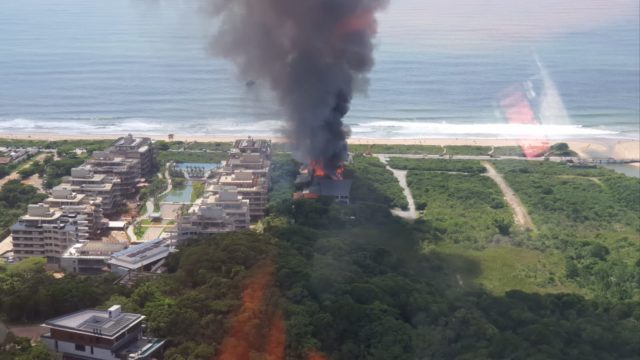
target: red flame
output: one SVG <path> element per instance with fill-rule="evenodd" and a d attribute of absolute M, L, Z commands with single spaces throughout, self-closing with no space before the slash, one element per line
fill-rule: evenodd
<path fill-rule="evenodd" d="M 342 180 L 343 178 L 344 167 L 341 163 L 336 169 L 335 174 L 329 175 L 325 170 L 322 161 L 311 161 L 308 166 L 309 174 L 315 177 L 324 177 L 329 176 L 335 180 Z"/>
<path fill-rule="evenodd" d="M 325 173 L 324 168 L 321 161 L 311 161 L 309 165 L 309 170 L 310 168 L 311 175 L 318 177 L 322 177 L 326 176 L 326 171 Z"/>

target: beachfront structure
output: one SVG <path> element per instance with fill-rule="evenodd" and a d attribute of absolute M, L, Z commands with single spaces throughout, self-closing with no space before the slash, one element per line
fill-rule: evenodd
<path fill-rule="evenodd" d="M 250 220 L 255 222 L 261 219 L 265 216 L 265 212 L 268 202 L 268 191 L 269 187 L 268 178 L 260 176 L 261 175 L 248 171 L 236 171 L 230 174 L 223 174 L 216 180 L 217 184 L 208 184 L 205 192 L 216 193 L 220 187 L 235 187 L 239 195 L 245 200 L 249 201 Z"/>
<path fill-rule="evenodd" d="M 42 342 L 51 350 L 61 355 L 63 359 L 77 360 L 84 359 L 111 360 L 143 360 L 161 358 L 165 340 L 147 337 L 144 333 L 145 316 L 138 314 L 122 312 L 120 305 L 115 305 L 106 310 L 84 310 L 61 316 L 47 321 L 42 325 L 48 328 L 49 332 L 41 336 Z"/>
<path fill-rule="evenodd" d="M 143 177 L 148 177 L 153 176 L 154 165 L 156 153 L 156 149 L 149 137 L 133 137 L 130 133 L 126 136 L 118 139 L 107 150 L 111 155 L 138 160 L 140 167 L 140 175 Z"/>
<path fill-rule="evenodd" d="M 67 272 L 89 275 L 102 273 L 107 267 L 107 262 L 113 254 L 122 250 L 128 245 L 124 243 L 108 243 L 100 241 L 87 241 L 73 245 L 62 255 L 60 263 L 61 268 Z"/>
<path fill-rule="evenodd" d="M 234 187 L 223 186 L 219 186 L 215 189 L 215 193 L 211 193 L 205 197 L 198 199 L 188 211 L 186 215 L 181 216 L 178 221 L 177 228 L 178 239 L 183 240 L 190 237 L 227 232 L 237 230 L 248 228 L 250 223 L 250 212 L 249 201 L 242 198 L 238 193 L 238 189 Z"/>
<path fill-rule="evenodd" d="M 48 263 L 58 264 L 63 253 L 72 245 L 89 237 L 89 231 L 85 217 L 71 212 L 64 213 L 62 209 L 51 209 L 47 204 L 29 204 L 27 214 L 23 216 L 10 228 L 12 238 L 14 255 L 19 260 L 31 257 L 45 257 Z"/>
<path fill-rule="evenodd" d="M 84 167 L 80 167 L 71 169 L 71 176 L 63 178 L 63 186 L 69 188 L 73 193 L 82 194 L 95 198 L 101 198 L 101 204 L 102 210 L 105 215 L 110 215 L 117 212 L 121 199 L 118 189 L 119 189 L 120 179 L 103 174 L 97 174 L 91 169 Z"/>

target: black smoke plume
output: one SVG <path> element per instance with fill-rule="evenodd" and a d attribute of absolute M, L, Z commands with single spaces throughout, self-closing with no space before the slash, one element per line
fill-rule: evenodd
<path fill-rule="evenodd" d="M 312 161 L 322 165 L 327 173 L 332 174 L 347 155 L 347 139 L 349 132 L 341 120 L 349 110 L 349 106 L 356 83 L 367 83 L 363 79 L 373 66 L 373 46 L 372 39 L 376 33 L 375 12 L 386 5 L 387 0 L 207 0 L 207 12 L 217 19 L 216 30 L 211 43 L 213 53 L 234 62 L 243 76 L 249 79 L 268 82 L 285 111 L 287 124 L 285 132 L 298 159 L 308 163 Z"/>

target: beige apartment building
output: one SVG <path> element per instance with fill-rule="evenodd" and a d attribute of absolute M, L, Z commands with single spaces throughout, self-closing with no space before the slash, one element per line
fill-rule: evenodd
<path fill-rule="evenodd" d="M 19 260 L 31 257 L 45 257 L 48 263 L 58 263 L 62 254 L 72 245 L 89 236 L 89 231 L 83 217 L 76 214 L 72 216 L 60 209 L 53 209 L 44 203 L 35 205 L 29 205 L 27 214 L 23 216 L 11 228 L 14 255 Z"/>
<path fill-rule="evenodd" d="M 236 171 L 230 174 L 223 174 L 216 180 L 217 184 L 207 184 L 206 192 L 217 193 L 220 187 L 235 187 L 239 195 L 245 200 L 249 200 L 250 216 L 252 222 L 258 221 L 264 217 L 266 207 L 268 203 L 268 191 L 269 187 L 268 178 L 260 176 L 261 175 L 248 171 Z"/>
<path fill-rule="evenodd" d="M 82 194 L 74 193 L 71 188 L 63 185 L 60 185 L 52 189 L 50 197 L 43 202 L 51 208 L 62 210 L 63 214 L 69 217 L 82 216 L 89 234 L 88 237 L 93 238 L 97 237 L 99 232 L 107 225 L 107 220 L 103 218 L 102 202 L 102 198 L 98 197 L 93 197 Z"/>
<path fill-rule="evenodd" d="M 138 138 L 134 137 L 130 134 L 126 135 L 128 136 L 117 139 L 107 151 L 113 155 L 123 157 L 129 159 L 133 159 L 138 160 L 140 167 L 140 173 L 139 177 L 148 177 L 153 176 L 153 170 L 155 161 L 156 151 L 151 139 L 147 137 L 142 137 Z"/>
<path fill-rule="evenodd" d="M 95 151 L 92 155 L 81 167 L 89 170 L 96 174 L 101 174 L 113 177 L 119 179 L 116 190 L 121 198 L 128 198 L 134 195 L 136 191 L 136 187 L 142 176 L 140 159 L 131 159 L 115 155 L 109 152 L 101 151 Z"/>
<path fill-rule="evenodd" d="M 249 206 L 249 201 L 243 199 L 238 193 L 237 189 L 233 187 L 219 188 L 217 194 L 212 194 L 197 200 L 189 210 L 187 214 L 180 217 L 177 226 L 178 239 L 182 240 L 193 237 L 210 234 L 220 233 L 244 229 L 248 228 L 250 223 Z"/>
<path fill-rule="evenodd" d="M 101 207 L 104 215 L 110 215 L 116 213 L 121 203 L 121 197 L 118 189 L 120 188 L 120 179 L 103 174 L 98 174 L 86 167 L 79 167 L 71 169 L 71 176 L 63 178 L 63 186 L 78 194 L 83 194 L 95 198 L 101 198 Z"/>

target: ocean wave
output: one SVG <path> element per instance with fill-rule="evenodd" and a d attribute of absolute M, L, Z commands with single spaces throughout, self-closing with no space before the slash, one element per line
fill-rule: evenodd
<path fill-rule="evenodd" d="M 19 118 L 11 119 L 0 119 L 0 133 L 110 134 L 119 134 L 128 132 L 143 135 L 157 135 L 171 133 L 177 134 L 243 136 L 247 135 L 264 136 L 276 136 L 281 134 L 286 123 L 278 120 L 242 121 L 233 119 L 185 120 L 162 120 L 146 118 L 102 118 L 63 120 L 39 120 Z M 377 139 L 433 138 L 539 138 L 560 139 L 586 137 L 612 137 L 622 135 L 619 129 L 596 127 L 586 127 L 579 125 L 542 125 L 495 123 L 460 123 L 417 121 L 379 120 L 350 124 L 352 137 Z"/>
<path fill-rule="evenodd" d="M 616 135 L 617 131 L 585 127 L 578 125 L 548 125 L 493 123 L 458 124 L 454 123 L 436 122 L 393 121 L 375 121 L 351 125 L 352 136 L 358 138 L 443 138 L 462 137 L 485 138 L 560 138 L 610 136 Z"/>

